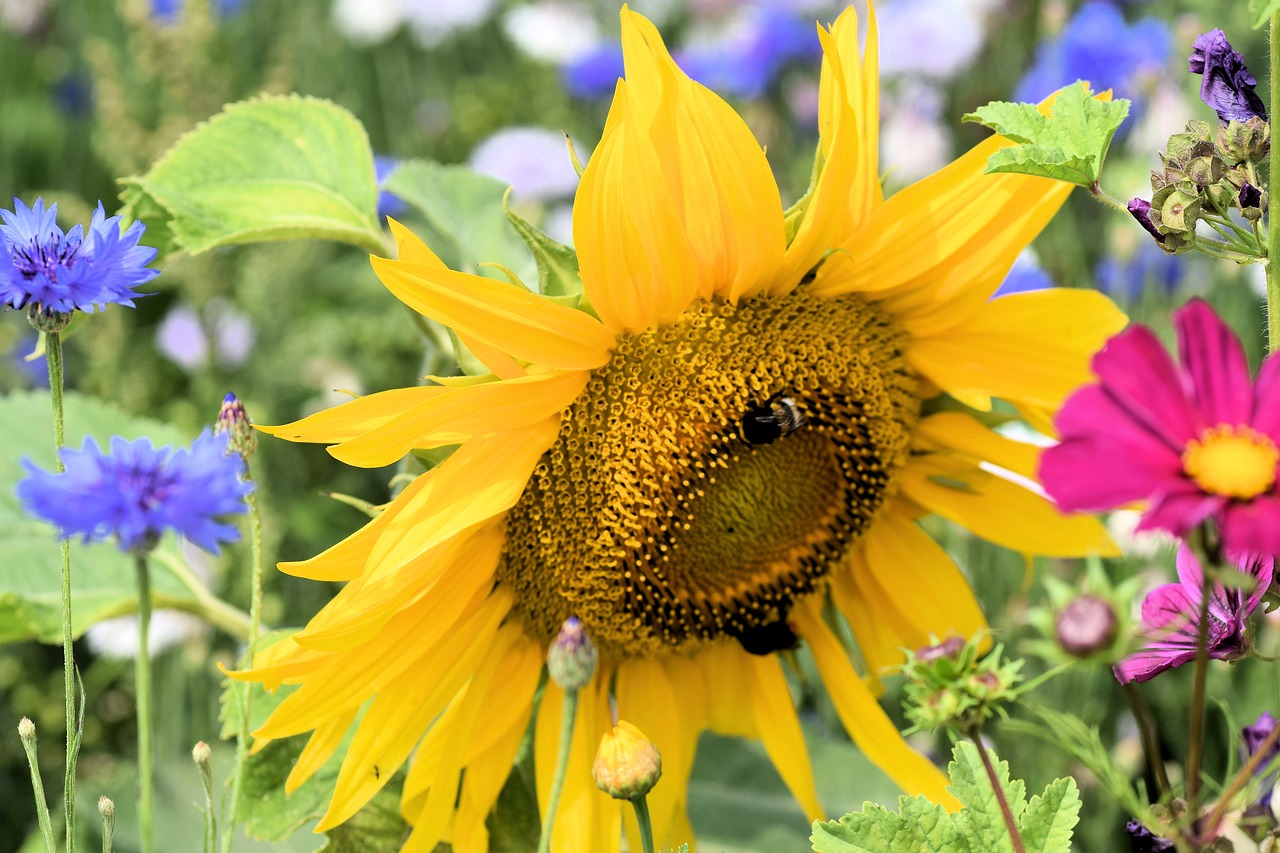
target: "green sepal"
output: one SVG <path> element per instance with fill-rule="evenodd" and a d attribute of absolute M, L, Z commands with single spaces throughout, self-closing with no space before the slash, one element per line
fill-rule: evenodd
<path fill-rule="evenodd" d="M 539 293 L 549 297 L 571 297 L 572 302 L 561 302 L 575 308 L 583 290 L 576 253 L 572 248 L 558 242 L 523 218 L 509 204 L 511 189 L 507 189 L 502 201 L 504 213 L 527 246 L 537 265 L 539 280 Z"/>
<path fill-rule="evenodd" d="M 1001 148 L 989 157 L 986 173 L 1001 172 L 1040 176 L 1088 187 L 1097 184 L 1108 147 L 1115 133 L 1128 114 L 1130 102 L 1124 99 L 1101 101 L 1090 95 L 1087 83 L 1080 81 L 1059 91 L 1046 117 L 1035 105 L 1004 102 L 992 102 L 963 117 L 964 121 L 982 124 L 1020 144 Z"/>
<path fill-rule="evenodd" d="M 370 144 L 363 127 L 349 111 L 326 100 L 291 95 L 262 97 L 232 104 L 181 137 L 144 175 L 123 179 L 124 218 L 144 220 L 148 227 L 147 243 L 166 253 L 180 248 L 195 254 L 228 245 L 299 239 L 325 239 L 352 244 L 373 251 L 384 251 L 385 239 L 376 220 L 377 187 Z"/>

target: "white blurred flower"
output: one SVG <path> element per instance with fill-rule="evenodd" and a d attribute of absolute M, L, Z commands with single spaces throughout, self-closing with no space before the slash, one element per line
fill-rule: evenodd
<path fill-rule="evenodd" d="M 897 98 L 881 100 L 883 113 L 880 135 L 881 170 L 889 174 L 890 180 L 899 185 L 911 183 L 937 171 L 951 160 L 952 141 L 950 131 L 941 120 L 942 104 L 940 95 L 936 89 L 922 82 L 911 82 L 902 87 Z"/>
<path fill-rule="evenodd" d="M 537 127 L 513 127 L 501 130 L 479 143 L 473 151 L 469 161 L 472 168 L 483 174 L 489 175 L 512 186 L 515 197 L 530 200 L 544 200 L 565 197 L 574 194 L 579 181 L 570 160 L 564 135 L 559 132 Z M 578 148 L 579 157 L 585 161 L 588 153 Z"/>
<path fill-rule="evenodd" d="M 504 31 L 513 44 L 530 57 L 559 65 L 577 60 L 601 41 L 600 29 L 590 13 L 580 5 L 553 0 L 515 7 L 505 14 L 502 22 Z"/>
<path fill-rule="evenodd" d="M 456 31 L 475 27 L 487 19 L 496 5 L 496 0 L 401 0 L 405 18 L 419 44 L 425 47 L 432 47 L 442 42 Z"/>
<path fill-rule="evenodd" d="M 1173 551 L 1177 545 L 1177 539 L 1161 531 L 1148 531 L 1138 532 L 1137 528 L 1142 516 L 1141 512 L 1134 510 L 1116 510 L 1108 515 L 1105 523 L 1109 533 L 1125 555 L 1149 560 Z"/>
<path fill-rule="evenodd" d="M 880 73 L 883 77 L 904 76 L 920 76 L 947 79 L 969 66 L 980 51 L 985 38 L 983 13 L 990 4 L 984 0 L 898 0 L 879 4 L 876 9 L 880 49 Z"/>
<path fill-rule="evenodd" d="M 336 0 L 332 14 L 336 28 L 353 41 L 362 44 L 375 44 L 387 39 L 404 21 L 403 4 L 398 0 Z"/>

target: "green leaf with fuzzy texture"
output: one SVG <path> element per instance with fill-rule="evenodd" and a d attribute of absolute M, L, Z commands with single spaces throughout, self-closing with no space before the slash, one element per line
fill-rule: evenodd
<path fill-rule="evenodd" d="M 1123 99 L 1104 101 L 1093 98 L 1084 82 L 1078 82 L 1058 92 L 1047 117 L 1035 105 L 1004 102 L 992 102 L 965 116 L 964 121 L 979 123 L 1020 144 L 1001 148 L 989 157 L 986 172 L 1006 172 L 1046 177 L 1087 187 L 1097 183 L 1111 140 L 1128 113 L 1130 102 Z"/>
<path fill-rule="evenodd" d="M 291 95 L 264 97 L 232 104 L 179 139 L 144 175 L 124 179 L 125 218 L 143 219 L 161 238 L 161 248 L 177 247 L 197 254 L 220 246 L 294 239 L 324 239 L 353 244 L 374 251 L 383 251 L 386 243 L 375 215 L 378 192 L 371 149 L 364 128 L 350 112 L 328 101 Z"/>
<path fill-rule="evenodd" d="M 815 853 L 1011 853 L 1014 849 L 1000 804 L 975 745 L 965 740 L 956 744 L 949 769 L 952 793 L 964 807 L 954 814 L 920 796 L 900 798 L 898 812 L 890 811 L 881 805 L 866 804 L 862 810 L 828 822 L 814 822 L 811 839 Z M 993 759 L 993 769 L 1027 853 L 1069 853 L 1072 832 L 1077 821 L 1080 803 L 1074 779 L 1058 779 L 1028 804 L 1024 782 L 1009 779 L 1007 763 Z"/>

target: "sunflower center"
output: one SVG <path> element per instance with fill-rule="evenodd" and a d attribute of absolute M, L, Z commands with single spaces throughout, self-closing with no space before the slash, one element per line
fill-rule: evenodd
<path fill-rule="evenodd" d="M 621 339 L 609 363 L 596 371 L 578 399 L 564 413 L 558 440 L 540 461 L 520 501 L 507 515 L 506 543 L 498 577 L 516 590 L 518 615 L 532 634 L 549 641 L 569 615 L 578 615 L 603 654 L 619 659 L 689 650 L 728 635 L 765 652 L 791 635 L 784 622 L 795 600 L 825 589 L 827 573 L 845 558 L 893 490 L 894 476 L 905 459 L 920 403 L 917 380 L 902 355 L 903 335 L 875 307 L 857 296 L 822 301 L 800 290 L 784 296 L 760 297 L 738 304 L 697 302 L 674 324 Z"/>
<path fill-rule="evenodd" d="M 1276 481 L 1277 466 L 1280 461 L 1280 451 L 1269 437 L 1243 425 L 1220 424 L 1204 431 L 1199 438 L 1189 442 L 1182 456 L 1183 471 L 1207 492 L 1239 499 L 1254 498 L 1272 488 Z"/>

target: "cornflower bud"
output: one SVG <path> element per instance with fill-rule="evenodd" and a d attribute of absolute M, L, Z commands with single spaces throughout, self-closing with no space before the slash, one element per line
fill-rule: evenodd
<path fill-rule="evenodd" d="M 246 460 L 255 451 L 257 444 L 256 432 L 252 427 L 243 404 L 234 393 L 227 393 L 219 412 L 214 430 L 216 434 L 228 434 L 228 453 L 236 453 Z"/>
<path fill-rule="evenodd" d="M 114 819 L 115 813 L 115 808 L 113 800 L 103 794 L 98 801 L 97 807 L 100 814 L 104 819 Z"/>
<path fill-rule="evenodd" d="M 209 768 L 212 756 L 211 749 L 205 741 L 199 741 L 193 746 L 192 755 L 193 760 L 202 771 Z"/>
<path fill-rule="evenodd" d="M 577 616 L 571 616 L 563 624 L 556 638 L 548 649 L 547 660 L 548 671 L 552 680 L 564 690 L 579 690 L 589 682 L 596 667 L 598 653 Z"/>
<path fill-rule="evenodd" d="M 1055 636 L 1058 646 L 1069 655 L 1082 658 L 1110 647 L 1115 640 L 1118 622 L 1114 608 L 1106 599 L 1095 595 L 1086 594 L 1075 598 L 1058 612 L 1055 622 Z"/>
<path fill-rule="evenodd" d="M 592 769 L 592 776 L 598 788 L 617 799 L 637 800 L 645 796 L 659 780 L 662 770 L 660 753 L 654 744 L 637 728 L 628 722 L 620 720 L 602 739 Z"/>
<path fill-rule="evenodd" d="M 36 729 L 34 723 L 28 718 L 24 716 L 20 721 L 17 728 L 21 740 L 25 743 L 29 741 L 34 741 L 36 734 Z"/>

